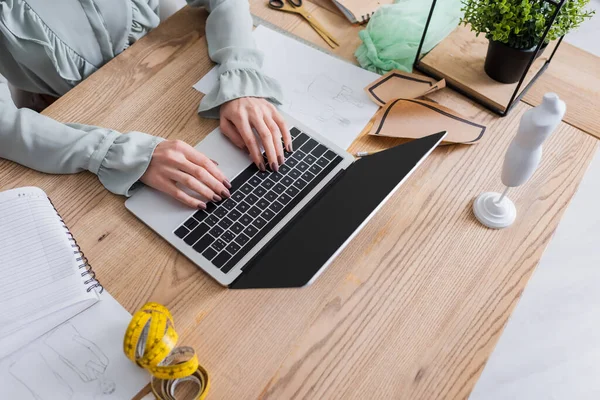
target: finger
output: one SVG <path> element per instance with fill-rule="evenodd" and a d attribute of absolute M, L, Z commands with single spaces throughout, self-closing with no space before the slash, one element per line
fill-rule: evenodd
<path fill-rule="evenodd" d="M 204 169 L 209 173 L 223 185 L 223 187 L 219 187 L 217 193 L 221 194 L 224 189 L 231 189 L 231 184 L 226 177 L 216 165 L 207 157 L 189 145 L 184 151 L 184 155 L 187 160 L 195 165 Z M 189 164 L 183 161 L 178 164 L 179 169 L 188 171 L 191 175 L 196 176 L 198 171 L 189 171 L 190 168 Z"/>
<path fill-rule="evenodd" d="M 264 121 L 268 128 L 272 134 L 272 138 L 274 147 L 277 154 L 277 158 L 279 165 L 283 165 L 285 161 L 284 151 L 282 141 L 282 136 L 279 128 L 271 116 L 265 116 Z"/>
<path fill-rule="evenodd" d="M 243 150 L 247 152 L 247 148 L 245 143 L 237 129 L 233 123 L 223 116 L 220 121 L 220 128 L 223 134 L 231 140 L 234 145 Z"/>
<path fill-rule="evenodd" d="M 236 127 L 240 133 L 249 151 L 251 158 L 258 168 L 262 171 L 266 170 L 262 154 L 254 133 L 253 133 L 247 116 L 240 116 L 239 118 L 233 121 Z"/>
<path fill-rule="evenodd" d="M 275 147 L 273 143 L 273 133 L 269 129 L 264 121 L 264 117 L 255 115 L 250 117 L 250 122 L 257 132 L 258 133 L 265 151 L 270 166 L 273 171 L 277 172 L 279 168 L 279 162 L 277 158 L 277 153 Z"/>
<path fill-rule="evenodd" d="M 206 203 L 189 195 L 179 188 L 177 186 L 175 181 L 165 179 L 158 182 L 154 187 L 159 190 L 167 194 L 181 202 L 186 205 L 193 208 L 204 209 L 207 207 Z"/>
<path fill-rule="evenodd" d="M 182 166 L 181 170 L 186 173 L 192 176 L 204 185 L 211 189 L 218 197 L 223 198 L 229 198 L 231 195 L 228 189 L 225 184 L 213 175 L 206 169 L 195 164 L 189 161 L 187 161 L 185 165 Z M 212 201 L 221 201 L 214 198 L 213 197 Z"/>
<path fill-rule="evenodd" d="M 209 201 L 217 202 L 222 200 L 222 197 L 217 194 L 210 188 L 202 182 L 197 179 L 193 176 L 180 170 L 172 169 L 174 170 L 169 171 L 169 177 L 176 182 L 184 186 L 201 195 L 201 196 Z"/>
<path fill-rule="evenodd" d="M 275 111 L 272 116 L 273 119 L 278 126 L 281 133 L 283 137 L 284 145 L 288 152 L 293 152 L 292 139 L 286 122 L 282 115 L 276 110 Z"/>

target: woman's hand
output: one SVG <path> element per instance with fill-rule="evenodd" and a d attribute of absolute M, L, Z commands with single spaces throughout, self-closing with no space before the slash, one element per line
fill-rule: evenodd
<path fill-rule="evenodd" d="M 236 146 L 247 151 L 256 165 L 262 171 L 266 170 L 259 143 L 252 129 L 256 130 L 266 154 L 270 167 L 274 171 L 278 171 L 279 167 L 285 162 L 283 144 L 288 152 L 293 152 L 291 137 L 284 118 L 280 115 L 276 107 L 266 100 L 261 98 L 247 97 L 233 100 L 223 104 L 220 109 L 220 129 Z"/>
<path fill-rule="evenodd" d="M 154 152 L 148 168 L 140 180 L 144 183 L 175 198 L 190 207 L 205 209 L 207 203 L 189 195 L 177 185 L 178 183 L 201 195 L 207 200 L 217 202 L 229 197 L 231 185 L 224 175 L 217 167 L 216 163 L 183 141 L 175 140 L 168 140 L 158 144 Z"/>

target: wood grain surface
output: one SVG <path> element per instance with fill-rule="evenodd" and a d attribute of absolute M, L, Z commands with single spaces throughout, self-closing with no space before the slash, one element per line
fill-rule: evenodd
<path fill-rule="evenodd" d="M 593 138 L 564 123 L 548 141 L 541 167 L 526 185 L 509 193 L 519 212 L 515 225 L 503 231 L 488 230 L 477 223 L 471 211 L 472 200 L 479 192 L 502 189 L 499 179 L 503 155 L 517 128 L 521 114 L 531 107 L 521 102 L 508 117 L 500 119 L 446 89 L 437 94 L 435 99 L 489 125 L 486 137 L 478 145 L 439 147 L 397 192 L 313 285 L 304 289 L 232 291 L 222 288 L 125 209 L 122 197 L 109 194 L 89 172 L 67 176 L 51 176 L 32 171 L 7 161 L 0 161 L 0 190 L 35 184 L 47 192 L 73 232 L 107 290 L 132 313 L 147 301 L 161 302 L 172 309 L 181 343 L 194 346 L 213 380 L 209 399 L 438 399 L 467 398 L 507 320 L 598 146 Z M 218 123 L 197 117 L 196 109 L 201 97 L 191 86 L 211 68 L 204 36 L 205 11 L 186 8 L 127 50 L 49 108 L 46 114 L 59 120 L 101 125 L 125 132 L 135 130 L 196 144 Z M 285 14 L 272 12 L 264 15 L 309 40 L 320 40 L 305 24 Z M 399 142 L 388 138 L 360 137 L 351 150 L 384 148 Z M 332 31 L 343 30 L 340 16 L 332 10 L 314 10 Z M 350 58 L 357 38 L 338 35 L 346 41 L 339 52 Z M 361 201 L 358 193 L 350 201 Z"/>

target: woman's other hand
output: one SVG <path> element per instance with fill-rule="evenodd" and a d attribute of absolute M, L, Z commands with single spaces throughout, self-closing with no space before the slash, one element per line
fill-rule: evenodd
<path fill-rule="evenodd" d="M 261 170 L 265 171 L 265 166 L 259 144 L 263 145 L 271 170 L 276 171 L 285 162 L 283 145 L 288 152 L 292 152 L 292 140 L 284 119 L 279 113 L 275 106 L 263 98 L 246 97 L 233 100 L 223 104 L 220 109 L 220 129 L 235 145 L 242 149 L 247 150 L 256 166 Z M 258 133 L 261 142 L 260 144 L 252 129 Z"/>
<path fill-rule="evenodd" d="M 183 141 L 175 140 L 168 140 L 158 144 L 154 152 L 148 168 L 140 180 L 144 183 L 175 198 L 190 207 L 205 209 L 206 203 L 188 194 L 177 185 L 178 183 L 199 194 L 210 201 L 217 202 L 229 197 L 231 185 L 214 161 L 210 159 Z"/>

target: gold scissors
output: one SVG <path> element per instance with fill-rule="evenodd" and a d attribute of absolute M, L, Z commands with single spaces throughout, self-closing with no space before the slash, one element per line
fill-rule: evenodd
<path fill-rule="evenodd" d="M 327 43 L 330 47 L 334 48 L 340 44 L 336 40 L 303 6 L 303 0 L 287 0 L 288 5 L 282 0 L 269 0 L 269 7 L 276 10 L 298 14 L 302 16 L 309 24 Z"/>

